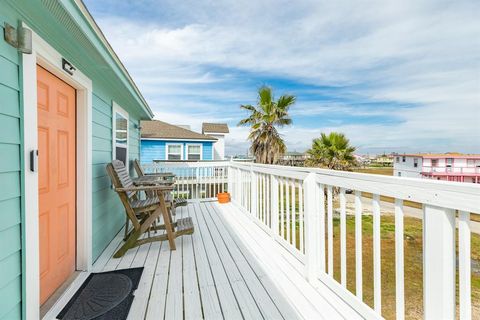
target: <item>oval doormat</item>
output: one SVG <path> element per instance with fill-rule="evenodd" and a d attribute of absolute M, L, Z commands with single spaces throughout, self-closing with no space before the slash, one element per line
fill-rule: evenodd
<path fill-rule="evenodd" d="M 126 319 L 133 299 L 133 291 L 137 289 L 140 278 L 144 268 L 133 268 L 101 273 L 92 273 L 77 291 L 57 317 L 57 319 L 68 320 L 93 320 Z"/>

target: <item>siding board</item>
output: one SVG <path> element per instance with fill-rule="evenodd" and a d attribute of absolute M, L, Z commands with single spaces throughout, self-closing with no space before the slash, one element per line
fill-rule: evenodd
<path fill-rule="evenodd" d="M 22 277 L 18 276 L 7 284 L 7 285 L 0 289 L 0 319 L 6 319 L 10 320 L 16 318 L 9 318 L 13 311 L 12 309 L 17 307 L 20 303 L 21 299 L 21 278 Z M 12 313 L 14 314 L 17 312 Z"/>
<path fill-rule="evenodd" d="M 0 260 L 4 259 L 8 256 L 21 249 L 21 236 L 20 225 L 16 225 L 8 229 L 0 231 Z"/>
<path fill-rule="evenodd" d="M 2 270 L 2 276 L 0 279 L 0 288 L 5 287 L 11 280 L 21 275 L 21 254 L 19 250 L 1 260 L 0 261 L 0 270 Z"/>
<path fill-rule="evenodd" d="M 20 204 L 20 197 L 17 197 L 9 199 L 0 202 L 0 232 L 10 228 L 21 223 Z"/>
<path fill-rule="evenodd" d="M 18 118 L 0 114 L 0 143 L 20 144 L 20 122 Z"/>
<path fill-rule="evenodd" d="M 6 115 L 13 117 L 20 117 L 19 106 L 19 92 L 11 88 L 0 83 L 0 113 Z"/>
<path fill-rule="evenodd" d="M 3 72 L 0 72 L 0 83 L 1 83 L 13 89 L 19 90 L 18 75 L 18 65 L 9 60 L 2 56 L 0 56 L 0 70 Z"/>
<path fill-rule="evenodd" d="M 20 176 L 19 172 L 7 172 L 5 173 L 0 173 L 0 190 L 3 190 L 0 194 L 0 201 L 20 196 Z"/>
<path fill-rule="evenodd" d="M 5 172 L 20 171 L 20 146 L 16 144 L 0 144 L 0 153 L 1 157 L 0 166 L 0 173 Z"/>

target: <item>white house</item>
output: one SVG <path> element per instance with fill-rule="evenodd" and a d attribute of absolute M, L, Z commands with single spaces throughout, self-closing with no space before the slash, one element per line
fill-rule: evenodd
<path fill-rule="evenodd" d="M 212 137 L 218 140 L 213 144 L 214 154 L 213 160 L 225 160 L 225 136 L 229 133 L 229 129 L 227 124 L 223 123 L 202 123 L 202 134 Z"/>

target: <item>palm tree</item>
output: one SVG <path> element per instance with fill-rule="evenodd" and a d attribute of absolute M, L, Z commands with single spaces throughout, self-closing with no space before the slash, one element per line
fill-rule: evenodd
<path fill-rule="evenodd" d="M 343 133 L 332 132 L 328 135 L 321 133 L 321 137 L 313 140 L 311 149 L 307 151 L 309 158 L 305 163 L 309 166 L 317 166 L 335 170 L 348 170 L 357 164 L 353 153 L 356 149 L 355 147 L 351 146 L 349 141 Z"/>
<path fill-rule="evenodd" d="M 292 121 L 288 114 L 289 107 L 294 104 L 296 100 L 295 96 L 289 95 L 282 95 L 279 99 L 275 101 L 271 87 L 263 86 L 258 90 L 258 99 L 257 106 L 247 105 L 241 105 L 240 107 L 250 112 L 249 116 L 238 123 L 239 126 L 251 126 L 248 138 L 251 142 L 251 151 L 254 155 L 257 163 L 272 164 L 278 163 L 279 158 L 286 152 L 286 147 L 284 142 L 277 129 L 286 125 L 290 125 Z"/>

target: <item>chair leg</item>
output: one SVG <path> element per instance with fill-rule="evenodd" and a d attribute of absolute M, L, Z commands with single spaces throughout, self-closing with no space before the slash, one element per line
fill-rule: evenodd
<path fill-rule="evenodd" d="M 122 240 L 126 241 L 127 240 L 128 232 L 129 224 L 129 220 L 128 216 L 126 216 L 125 231 L 124 239 Z"/>
<path fill-rule="evenodd" d="M 135 244 L 138 239 L 142 233 L 140 229 L 133 231 L 128 237 L 125 242 L 120 248 L 114 255 L 113 257 L 115 258 L 119 258 L 123 256 L 130 248 L 134 247 Z"/>
<path fill-rule="evenodd" d="M 166 205 L 165 200 L 163 193 L 159 192 L 160 207 L 162 214 L 164 220 L 165 228 L 169 242 L 170 249 L 172 250 L 176 250 L 175 239 L 174 231 L 172 225 L 172 220 L 171 220 L 169 211 Z"/>

